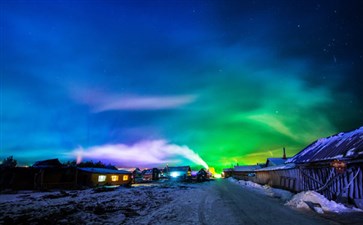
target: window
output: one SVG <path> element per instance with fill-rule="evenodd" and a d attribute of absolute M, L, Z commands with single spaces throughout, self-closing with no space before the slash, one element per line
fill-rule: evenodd
<path fill-rule="evenodd" d="M 117 175 L 112 175 L 111 178 L 112 181 L 118 181 L 119 180 L 119 176 Z"/>
<path fill-rule="evenodd" d="M 123 175 L 123 181 L 127 181 L 128 179 L 128 175 Z"/>
<path fill-rule="evenodd" d="M 98 182 L 102 182 L 106 181 L 106 175 L 99 175 L 98 178 Z"/>

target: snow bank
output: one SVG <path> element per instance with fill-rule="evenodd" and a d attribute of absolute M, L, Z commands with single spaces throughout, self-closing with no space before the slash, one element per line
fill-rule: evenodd
<path fill-rule="evenodd" d="M 342 204 L 336 203 L 335 201 L 331 201 L 327 199 L 322 195 L 314 191 L 308 191 L 299 193 L 295 195 L 288 191 L 271 187 L 267 185 L 263 186 L 253 182 L 249 181 L 237 180 L 230 177 L 228 180 L 241 186 L 241 187 L 249 189 L 255 192 L 260 192 L 258 193 L 264 194 L 271 197 L 278 198 L 284 201 L 288 201 L 284 204 L 286 205 L 295 208 L 313 209 L 315 211 L 319 213 L 330 212 L 340 213 L 345 212 L 363 212 L 363 210 L 356 208 L 349 208 Z"/>
<path fill-rule="evenodd" d="M 322 195 L 314 191 L 306 191 L 297 194 L 293 196 L 293 198 L 284 205 L 287 205 L 295 208 L 299 208 L 312 209 L 319 213 L 328 212 L 342 213 L 343 212 L 353 212 L 362 211 L 362 210 L 355 208 L 348 208 L 342 204 L 337 203 L 333 201 L 331 201 L 327 199 Z"/>
<path fill-rule="evenodd" d="M 237 184 L 243 187 L 251 190 L 255 192 L 259 192 L 260 193 L 271 197 L 278 198 L 284 201 L 290 200 L 292 198 L 293 194 L 289 191 L 284 190 L 270 187 L 271 186 L 265 185 L 261 185 L 250 181 L 238 180 L 235 179 L 231 177 L 227 179 L 229 180 L 229 181 Z"/>

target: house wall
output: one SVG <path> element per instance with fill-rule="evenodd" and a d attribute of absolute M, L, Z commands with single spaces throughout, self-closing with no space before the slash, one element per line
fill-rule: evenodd
<path fill-rule="evenodd" d="M 300 182 L 300 174 L 298 169 L 289 169 L 285 170 L 265 171 L 257 171 L 256 174 L 255 182 L 264 185 L 266 184 L 272 187 L 280 188 L 288 190 L 293 192 L 297 192 L 301 191 L 300 185 L 299 180 Z"/>
<path fill-rule="evenodd" d="M 79 171 L 78 180 L 79 180 L 79 184 L 87 186 L 91 186 L 96 187 L 94 186 L 111 185 L 125 185 L 130 183 L 131 181 L 131 176 L 130 174 L 106 174 L 92 173 L 81 171 Z M 104 175 L 106 176 L 106 180 L 102 182 L 98 182 L 98 179 L 100 175 Z M 117 181 L 112 181 L 112 175 L 119 176 L 119 180 Z M 125 181 L 124 182 L 123 177 L 124 175 L 127 176 L 127 180 Z"/>
<path fill-rule="evenodd" d="M 354 199 L 363 199 L 363 164 L 349 164 L 345 172 L 341 174 L 337 172 L 334 168 L 328 166 L 322 167 L 317 167 L 309 166 L 301 168 L 302 179 L 301 183 L 303 190 L 313 190 L 317 191 L 325 196 L 329 199 L 335 199 L 343 197 L 353 200 Z"/>
<path fill-rule="evenodd" d="M 222 172 L 224 173 L 224 178 L 227 178 L 233 176 L 232 171 L 226 171 Z"/>
<path fill-rule="evenodd" d="M 25 190 L 29 190 L 34 188 L 34 175 L 36 174 L 37 170 L 33 168 L 23 168 L 17 167 L 15 168 L 1 168 L 0 171 L 0 189 L 4 189 Z"/>
<path fill-rule="evenodd" d="M 190 167 L 169 167 L 168 171 L 168 175 L 169 179 L 178 180 L 187 180 L 192 178 L 191 173 L 192 172 Z M 171 177 L 171 173 L 174 173 L 172 172 L 177 172 L 179 173 L 178 177 Z"/>
<path fill-rule="evenodd" d="M 255 172 L 253 171 L 233 171 L 232 173 L 232 177 L 236 179 L 241 180 L 256 182 Z"/>
<path fill-rule="evenodd" d="M 243 180 L 249 180 L 264 185 L 268 185 L 272 187 L 281 188 L 294 192 L 298 192 L 312 190 L 316 191 L 323 195 L 330 200 L 335 200 L 342 197 L 352 201 L 358 199 L 363 199 L 363 167 L 362 163 L 358 163 L 354 164 L 349 164 L 346 170 L 343 174 L 339 174 L 336 169 L 327 165 L 300 165 L 299 168 L 282 170 L 268 171 L 256 171 L 256 177 L 243 176 Z"/>
<path fill-rule="evenodd" d="M 33 188 L 49 189 L 56 188 L 75 188 L 77 184 L 77 169 L 75 168 L 43 168 L 45 169 L 40 169 L 38 173 L 37 172 L 34 177 L 35 183 L 35 187 Z"/>
<path fill-rule="evenodd" d="M 0 168 L 0 189 L 28 190 L 35 189 L 48 189 L 59 188 L 68 189 L 75 188 L 79 185 L 88 186 L 96 186 L 109 184 L 110 185 L 120 185 L 129 184 L 131 181 L 131 174 L 105 174 L 107 179 L 103 182 L 98 182 L 98 176 L 103 174 L 96 174 L 85 172 L 80 171 L 75 168 L 25 168 L 18 167 L 14 168 Z M 112 175 L 120 176 L 118 181 L 112 181 Z M 123 175 L 127 175 L 127 179 L 125 182 L 123 179 Z"/>

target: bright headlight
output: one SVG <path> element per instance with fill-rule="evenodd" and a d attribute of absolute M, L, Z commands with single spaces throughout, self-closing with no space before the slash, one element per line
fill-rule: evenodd
<path fill-rule="evenodd" d="M 171 171 L 170 176 L 175 178 L 181 175 L 180 174 L 179 172 L 172 172 Z"/>

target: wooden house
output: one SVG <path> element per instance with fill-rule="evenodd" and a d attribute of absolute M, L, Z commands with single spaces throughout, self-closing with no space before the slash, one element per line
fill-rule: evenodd
<path fill-rule="evenodd" d="M 62 165 L 58 159 L 49 159 L 47 160 L 38 161 L 33 164 L 32 168 L 36 169 L 36 173 L 34 175 L 34 189 L 46 189 L 63 188 L 67 189 L 71 188 L 75 188 L 77 185 L 77 170 L 73 167 L 69 167 Z"/>
<path fill-rule="evenodd" d="M 202 168 L 203 169 L 201 169 L 197 172 L 196 177 L 197 182 L 201 182 L 205 181 L 210 178 L 210 176 L 207 171 Z"/>
<path fill-rule="evenodd" d="M 151 169 L 147 169 L 143 170 L 141 174 L 142 176 L 142 180 L 145 181 L 152 181 L 159 180 L 160 172 L 161 171 L 157 168 L 153 168 Z"/>
<path fill-rule="evenodd" d="M 234 166 L 233 171 L 233 176 L 235 179 L 244 180 L 249 180 L 254 181 L 255 174 L 255 170 L 261 168 L 261 165 L 248 165 L 244 166 Z"/>
<path fill-rule="evenodd" d="M 48 160 L 38 161 L 31 167 L 0 168 L 0 189 L 12 189 L 16 190 L 27 189 L 71 189 L 76 188 L 79 186 L 85 186 L 92 187 L 106 185 L 131 185 L 131 172 L 126 171 L 101 168 L 82 168 L 63 166 L 58 159 L 50 159 Z"/>
<path fill-rule="evenodd" d="M 300 173 L 295 164 L 291 163 L 287 164 L 284 164 L 273 166 L 264 167 L 256 170 L 255 171 L 256 176 L 251 180 L 262 185 L 268 185 L 272 187 L 284 189 L 294 192 L 304 191 L 297 185 L 300 177 Z"/>
<path fill-rule="evenodd" d="M 116 169 L 120 170 L 127 171 L 131 173 L 132 175 L 132 183 L 137 183 L 141 181 L 142 179 L 142 172 L 139 168 L 135 167 L 131 168 L 119 168 L 119 167 Z"/>
<path fill-rule="evenodd" d="M 169 179 L 177 179 L 186 180 L 191 179 L 191 170 L 190 166 L 177 166 L 175 167 L 167 167 L 167 170 Z"/>
<path fill-rule="evenodd" d="M 65 167 L 60 163 L 58 159 L 49 159 L 51 160 L 38 161 L 31 167 L 2 168 L 0 175 L 0 184 L 2 189 L 7 188 L 16 190 L 25 189 L 43 189 L 66 188 L 74 188 L 77 186 L 77 182 L 76 169 L 71 167 Z"/>
<path fill-rule="evenodd" d="M 160 173 L 159 176 L 160 179 L 164 179 L 168 178 L 168 176 L 167 167 L 163 167 L 165 168 L 159 168 Z"/>
<path fill-rule="evenodd" d="M 357 205 L 362 204 L 363 196 L 363 127 L 360 127 L 359 129 L 344 133 L 340 133 L 329 137 L 319 139 L 308 146 L 286 162 L 295 164 L 299 171 L 299 182 L 296 189 L 303 190 L 313 190 L 318 192 L 330 199 L 346 199 L 351 202 L 356 202 Z"/>
<path fill-rule="evenodd" d="M 53 159 L 51 159 L 39 161 L 35 162 L 32 167 L 35 168 L 59 168 L 63 167 L 63 166 L 57 158 Z"/>
<path fill-rule="evenodd" d="M 34 175 L 38 172 L 38 169 L 25 167 L 15 167 L 13 168 L 0 168 L 0 190 L 4 189 L 21 190 L 29 190 L 34 189 L 35 185 Z"/>
<path fill-rule="evenodd" d="M 263 167 L 267 167 L 283 165 L 286 161 L 288 158 L 286 156 L 286 150 L 284 146 L 283 151 L 283 153 L 281 158 L 267 158 L 265 165 L 263 165 Z"/>
<path fill-rule="evenodd" d="M 287 159 L 288 158 L 267 158 L 265 165 L 265 167 L 269 167 L 274 166 L 283 165 Z"/>
<path fill-rule="evenodd" d="M 227 178 L 232 176 L 233 174 L 233 169 L 231 168 L 227 168 L 223 169 L 223 170 L 222 174 L 221 174 L 223 178 Z"/>
<path fill-rule="evenodd" d="M 95 187 L 97 186 L 110 185 L 131 185 L 132 181 L 131 176 L 131 172 L 123 170 L 116 170 L 101 168 L 78 168 L 78 174 L 77 178 L 78 182 L 79 185 Z"/>
<path fill-rule="evenodd" d="M 34 175 L 34 189 L 56 189 L 54 188 L 68 189 L 75 188 L 77 185 L 77 172 L 76 168 L 72 167 L 48 168 L 43 167 L 45 168 L 37 168 L 36 167 L 37 171 Z"/>
<path fill-rule="evenodd" d="M 316 191 L 322 194 L 330 200 L 345 200 L 351 203 L 355 203 L 356 206 L 363 209 L 363 126 L 357 129 L 346 133 L 341 133 L 328 137 L 319 139 L 308 146 L 291 158 L 286 160 L 282 165 L 281 159 L 276 163 L 273 158 L 266 159 L 266 167 L 258 168 L 255 166 L 249 166 L 235 167 L 232 172 L 233 178 L 248 180 L 264 185 L 286 189 L 294 192 L 298 192 L 311 190 Z M 286 158 L 285 151 L 283 159 Z"/>

